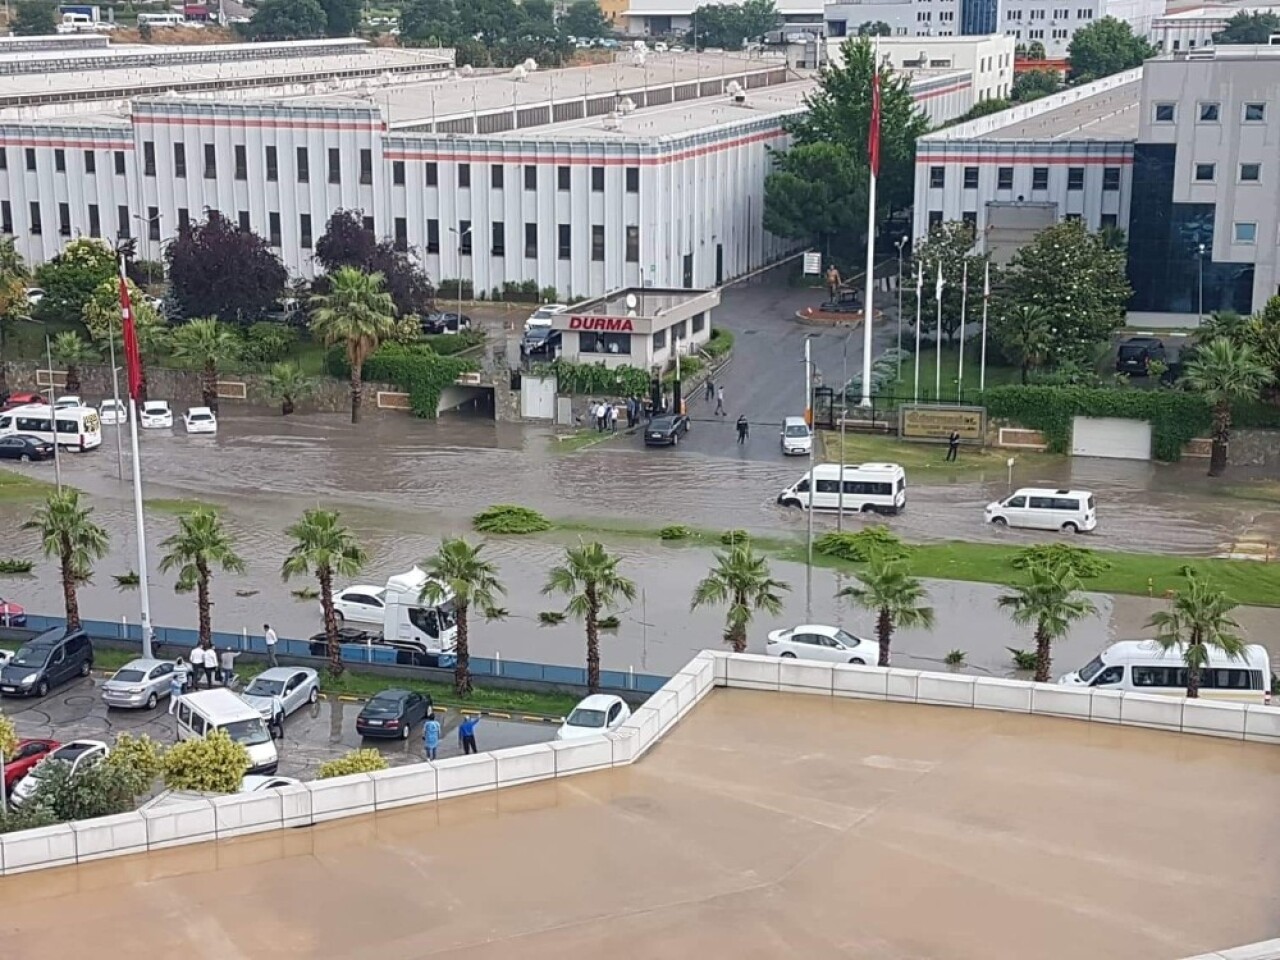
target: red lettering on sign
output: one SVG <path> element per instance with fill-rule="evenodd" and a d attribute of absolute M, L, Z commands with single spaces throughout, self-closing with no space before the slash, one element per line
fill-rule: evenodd
<path fill-rule="evenodd" d="M 606 317 L 602 316 L 572 316 L 569 321 L 569 330 L 633 333 L 633 322 L 631 318 Z"/>

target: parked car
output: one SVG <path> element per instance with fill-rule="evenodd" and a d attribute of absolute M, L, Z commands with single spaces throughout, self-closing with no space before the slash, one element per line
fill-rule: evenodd
<path fill-rule="evenodd" d="M 20 406 L 41 405 L 46 402 L 45 398 L 37 392 L 23 391 L 9 393 L 0 407 L 0 411 L 6 411 Z"/>
<path fill-rule="evenodd" d="M 381 691 L 365 704 L 356 719 L 356 731 L 360 736 L 370 738 L 393 738 L 408 739 L 414 726 L 423 721 L 432 708 L 432 699 L 429 695 L 407 690 L 395 688 Z"/>
<path fill-rule="evenodd" d="M 689 420 L 688 416 L 676 414 L 654 417 L 645 427 L 644 440 L 645 446 L 677 446 L 680 438 L 688 432 Z"/>
<path fill-rule="evenodd" d="M 54 455 L 54 448 L 52 443 L 28 434 L 15 434 L 7 437 L 0 438 L 0 459 L 9 459 L 24 462 L 37 461 L 51 459 Z"/>
<path fill-rule="evenodd" d="M 52 687 L 77 677 L 88 677 L 93 664 L 93 647 L 84 629 L 69 630 L 63 626 L 47 631 L 30 640 L 21 647 L 6 666 L 0 669 L 0 696 L 45 696 Z"/>
<path fill-rule="evenodd" d="M 18 743 L 12 757 L 7 758 L 3 768 L 3 788 L 6 794 L 10 793 L 17 782 L 27 775 L 44 757 L 60 746 L 59 741 L 47 739 L 21 739 Z"/>
<path fill-rule="evenodd" d="M 550 359 L 557 353 L 562 339 L 562 333 L 547 326 L 531 327 L 523 336 L 521 342 L 521 353 L 527 357 L 544 356 Z"/>
<path fill-rule="evenodd" d="M 217 418 L 209 407 L 198 406 L 189 408 L 183 417 L 185 429 L 188 434 L 217 434 Z"/>
<path fill-rule="evenodd" d="M 255 677 L 241 695 L 242 699 L 259 712 L 266 721 L 282 720 L 304 705 L 317 702 L 319 695 L 319 684 L 317 671 L 308 667 L 275 667 L 264 671 Z M 273 711 L 277 710 L 277 698 L 285 716 L 273 716 Z"/>
<path fill-rule="evenodd" d="M 1152 361 L 1165 362 L 1166 352 L 1163 342 L 1156 337 L 1136 336 L 1125 340 L 1119 347 L 1116 363 L 1116 371 L 1134 376 L 1147 376 L 1149 366 Z"/>
<path fill-rule="evenodd" d="M 81 396 L 75 395 L 64 395 L 56 398 L 53 403 L 54 409 L 72 409 L 84 406 Z"/>
<path fill-rule="evenodd" d="M 470 329 L 471 321 L 468 316 L 455 312 L 446 311 L 430 313 L 421 319 L 421 329 L 424 334 L 432 334 L 455 333 Z"/>
<path fill-rule="evenodd" d="M 27 619 L 25 610 L 21 605 L 0 598 L 0 625 L 22 627 L 26 625 Z M 13 655 L 7 651 L 0 651 L 0 668 L 8 663 Z"/>
<path fill-rule="evenodd" d="M 525 333 L 536 327 L 551 327 L 552 318 L 568 311 L 570 307 L 560 304 L 547 304 L 536 309 L 525 321 L 524 328 Z"/>
<path fill-rule="evenodd" d="M 280 787 L 296 785 L 302 782 L 294 778 L 272 775 L 246 775 L 242 780 L 238 793 L 255 793 Z"/>
<path fill-rule="evenodd" d="M 0 650 L 0 668 L 1 668 L 9 663 L 13 656 L 13 652 L 6 650 Z M 23 614 L 23 618 L 25 621 L 25 614 Z M 0 623 L 4 623 L 1 619 Z"/>
<path fill-rule="evenodd" d="M 172 675 L 176 665 L 171 661 L 152 659 L 134 659 L 121 668 L 102 685 L 102 698 L 107 707 L 155 709 L 160 699 L 170 695 Z"/>
<path fill-rule="evenodd" d="M 556 735 L 556 740 L 571 740 L 604 733 L 615 729 L 631 717 L 631 710 L 621 698 L 615 695 L 593 694 L 580 701 L 558 729 Z"/>
<path fill-rule="evenodd" d="M 94 740 L 74 740 L 59 747 L 47 754 L 21 779 L 15 785 L 12 792 L 12 802 L 14 806 L 21 806 L 31 799 L 37 792 L 43 775 L 49 771 L 53 762 L 58 761 L 70 764 L 72 777 L 100 762 L 109 755 L 110 749 L 106 743 Z"/>
<path fill-rule="evenodd" d="M 166 400 L 149 400 L 143 403 L 140 413 L 140 423 L 143 428 L 171 428 L 173 424 L 173 415 Z"/>
<path fill-rule="evenodd" d="M 345 621 L 374 624 L 381 628 L 384 622 L 385 598 L 386 586 L 354 585 L 343 589 L 333 597 L 335 616 L 340 624 Z"/>
<path fill-rule="evenodd" d="M 772 631 L 767 637 L 765 655 L 785 658 L 797 658 L 856 664 L 873 665 L 879 663 L 879 646 L 877 642 L 860 638 L 849 633 L 838 627 L 809 624 L 789 629 Z"/>
<path fill-rule="evenodd" d="M 45 291 L 41 288 L 37 287 L 28 287 L 25 291 L 26 298 L 28 303 L 31 307 L 37 306 L 42 300 L 45 295 Z"/>
<path fill-rule="evenodd" d="M 127 406 L 124 402 L 112 399 L 106 399 L 99 406 L 99 416 L 102 424 L 121 424 L 127 422 L 128 418 Z"/>
<path fill-rule="evenodd" d="M 813 436 L 812 431 L 804 417 L 785 417 L 781 434 L 781 444 L 783 455 L 808 455 L 812 452 Z"/>

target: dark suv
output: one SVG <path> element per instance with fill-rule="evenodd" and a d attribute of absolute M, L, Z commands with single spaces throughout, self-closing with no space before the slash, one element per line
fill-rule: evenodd
<path fill-rule="evenodd" d="M 7 696 L 44 696 L 54 686 L 76 678 L 88 676 L 93 665 L 94 653 L 90 639 L 83 629 L 55 628 L 37 636 L 22 646 L 0 673 L 0 694 Z"/>
<path fill-rule="evenodd" d="M 1149 365 L 1152 361 L 1165 361 L 1166 357 L 1165 348 L 1161 340 L 1153 337 L 1130 337 L 1120 345 L 1116 363 L 1117 372 L 1140 376 L 1147 376 Z"/>

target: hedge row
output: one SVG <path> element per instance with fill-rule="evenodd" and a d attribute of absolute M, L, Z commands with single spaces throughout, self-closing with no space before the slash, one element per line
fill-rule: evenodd
<path fill-rule="evenodd" d="M 404 346 L 392 342 L 381 346 L 364 364 L 362 374 L 364 381 L 394 384 L 409 394 L 411 410 L 417 417 L 436 418 L 441 392 L 455 382 L 462 373 L 476 370 L 477 366 L 474 362 L 454 356 L 441 356 L 425 345 Z M 343 379 L 350 378 L 350 369 L 344 346 L 336 345 L 328 351 L 326 358 L 327 368 L 331 375 Z"/>

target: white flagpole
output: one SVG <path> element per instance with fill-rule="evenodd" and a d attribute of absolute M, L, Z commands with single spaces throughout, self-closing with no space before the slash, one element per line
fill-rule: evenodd
<path fill-rule="evenodd" d="M 130 373 L 129 384 L 130 389 L 129 422 L 133 491 L 138 558 L 139 591 L 143 658 L 149 659 L 153 658 L 152 639 L 152 624 L 150 612 L 148 575 L 138 432 L 137 402 L 133 377 Z M 133 325 L 133 337 L 136 344 L 136 327 L 131 316 L 132 304 L 127 285 L 127 277 L 122 256 L 120 263 L 122 342 L 126 344 L 126 367 L 136 360 L 127 349 L 128 340 L 123 337 L 127 325 Z"/>
<path fill-rule="evenodd" d="M 864 296 L 863 361 L 861 407 L 871 407 L 873 336 L 872 324 L 873 318 L 875 217 L 877 178 L 875 163 L 869 163 L 869 182 Z M 873 40 L 873 56 L 872 60 L 873 84 L 878 84 L 879 61 L 877 44 Z M 876 129 L 870 133 L 878 142 L 880 118 L 875 117 Z"/>
<path fill-rule="evenodd" d="M 989 262 L 987 262 L 984 269 L 983 306 L 981 328 L 980 380 L 980 393 L 985 393 L 985 378 L 987 335 L 988 310 L 990 290 L 989 285 Z"/>
<path fill-rule="evenodd" d="M 919 261 L 917 265 L 916 298 L 915 339 L 915 369 L 913 402 L 919 403 L 921 355 L 921 335 L 922 313 L 923 279 L 923 263 Z"/>
<path fill-rule="evenodd" d="M 934 402 L 938 402 L 941 398 L 941 374 L 942 352 L 942 295 L 944 284 L 940 259 L 937 266 L 937 278 L 935 288 L 935 297 L 937 304 L 937 323 L 935 332 L 936 340 L 935 390 Z"/>
<path fill-rule="evenodd" d="M 963 264 L 962 279 L 962 303 L 959 334 L 959 357 L 957 391 L 957 400 L 962 400 L 965 345 L 965 331 L 967 304 L 967 258 Z"/>

